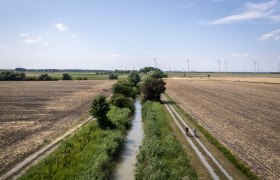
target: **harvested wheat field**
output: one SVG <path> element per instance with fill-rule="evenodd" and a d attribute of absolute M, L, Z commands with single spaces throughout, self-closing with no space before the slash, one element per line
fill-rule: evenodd
<path fill-rule="evenodd" d="M 276 84 L 253 83 L 241 82 L 201 80 L 191 80 L 167 80 L 167 94 L 171 96 L 185 111 L 189 113 L 195 118 L 219 140 L 242 159 L 263 179 L 280 179 L 280 85 Z"/>
<path fill-rule="evenodd" d="M 47 142 L 79 122 L 81 118 L 87 116 L 90 104 L 94 96 L 100 93 L 107 94 L 107 95 L 111 93 L 110 89 L 114 81 L 99 81 L 51 81 L 47 82 L 39 81 L 10 82 L 4 81 L 0 82 L 0 155 L 0 172 L 3 172 L 13 164 L 20 160 L 25 156 L 37 149 L 38 147 Z"/>

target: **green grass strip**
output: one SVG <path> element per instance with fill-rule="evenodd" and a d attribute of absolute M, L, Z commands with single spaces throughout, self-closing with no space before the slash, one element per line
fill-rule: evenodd
<path fill-rule="evenodd" d="M 39 179 L 110 179 L 112 175 L 116 158 L 121 146 L 125 139 L 125 133 L 128 126 L 129 128 L 131 111 L 128 109 L 121 109 L 114 107 L 112 107 L 108 115 L 116 126 L 116 129 L 110 130 L 101 130 L 98 126 L 96 121 L 92 121 L 84 126 L 73 135 L 63 141 L 56 150 L 36 165 L 30 168 L 20 179 L 26 180 Z"/>
<path fill-rule="evenodd" d="M 236 168 L 241 171 L 244 175 L 248 177 L 248 179 L 259 179 L 257 175 L 252 172 L 249 167 L 248 167 L 235 155 L 225 146 L 219 141 L 209 132 L 202 126 L 198 123 L 196 119 L 194 119 L 191 115 L 186 112 L 179 106 L 175 103 L 175 108 L 182 112 L 188 120 L 190 120 L 194 125 L 210 142 L 223 153 L 228 160 L 233 163 Z M 171 97 L 165 94 L 168 98 L 169 99 L 173 101 Z"/>
<path fill-rule="evenodd" d="M 145 134 L 142 146 L 139 153 L 137 157 L 136 170 L 136 179 L 153 179 L 157 180 L 164 179 L 181 179 L 184 177 L 187 179 L 196 179 L 198 178 L 195 172 L 191 166 L 187 155 L 184 151 L 182 147 L 172 134 L 172 131 L 167 118 L 166 113 L 163 108 L 161 104 L 157 102 L 146 102 L 143 106 L 142 111 L 142 115 L 144 126 L 144 132 Z"/>

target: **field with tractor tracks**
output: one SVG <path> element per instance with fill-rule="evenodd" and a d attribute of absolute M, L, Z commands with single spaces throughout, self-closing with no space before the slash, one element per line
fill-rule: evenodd
<path fill-rule="evenodd" d="M 173 79 L 167 80 L 167 94 L 181 106 L 184 110 L 190 114 L 220 141 L 230 149 L 252 168 L 261 178 L 268 179 L 280 179 L 280 142 L 280 84 L 255 83 L 212 80 L 191 80 L 187 79 Z"/>
<path fill-rule="evenodd" d="M 115 81 L 104 81 L 100 80 L 92 81 L 86 81 L 28 81 L 20 82 L 4 81 L 0 82 L 0 139 L 0 175 L 9 167 L 37 149 L 44 144 L 47 143 L 70 128 L 77 124 L 84 118 L 89 115 L 88 110 L 93 97 L 98 94 L 110 94 L 112 85 Z"/>

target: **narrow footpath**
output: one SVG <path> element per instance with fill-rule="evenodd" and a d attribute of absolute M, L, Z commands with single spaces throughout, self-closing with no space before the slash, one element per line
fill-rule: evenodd
<path fill-rule="evenodd" d="M 212 154 L 203 144 L 194 134 L 190 127 L 176 111 L 172 105 L 167 103 L 164 105 L 172 117 L 174 121 L 187 141 L 195 152 L 199 158 L 201 162 L 208 171 L 213 179 L 215 180 L 224 179 L 232 180 L 233 178 L 232 177 Z M 162 96 L 162 101 L 167 102 L 167 98 L 163 95 Z M 187 136 L 185 129 L 188 128 L 189 132 Z M 217 171 L 221 171 L 218 174 Z"/>

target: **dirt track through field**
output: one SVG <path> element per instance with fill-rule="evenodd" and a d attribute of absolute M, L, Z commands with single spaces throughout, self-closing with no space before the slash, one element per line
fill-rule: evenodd
<path fill-rule="evenodd" d="M 191 141 L 194 140 L 198 142 L 199 145 L 207 155 L 215 164 L 224 175 L 227 179 L 231 180 L 233 179 L 224 168 L 213 156 L 208 150 L 201 142 L 200 140 L 196 138 L 196 137 L 192 131 L 188 132 L 191 134 L 192 138 L 192 140 L 191 139 L 190 137 L 185 134 L 185 128 L 188 127 L 188 129 L 191 129 L 182 118 L 171 105 L 165 104 L 166 109 L 167 109 L 183 135 L 191 146 L 200 159 L 202 163 L 211 175 L 212 178 L 216 180 L 220 179 L 220 178 L 215 172 L 211 166 L 208 162 L 206 157 L 199 151 L 196 145 Z M 163 95 L 162 97 L 163 101 L 167 101 L 167 100 Z M 178 122 L 177 118 L 179 119 L 180 123 Z M 174 112 L 175 116 L 173 114 Z"/>
<path fill-rule="evenodd" d="M 280 85 L 270 84 L 252 83 L 217 81 L 200 81 L 178 80 L 167 80 L 167 92 L 179 105 L 193 116 L 217 138 L 224 144 L 231 149 L 245 161 L 249 164 L 254 171 L 263 178 L 268 179 L 280 179 L 280 165 L 280 138 L 279 134 L 280 130 Z"/>
<path fill-rule="evenodd" d="M 0 82 L 0 124 L 0 175 L 4 171 L 8 169 L 14 164 L 20 161 L 26 156 L 38 149 L 42 145 L 47 143 L 63 133 L 68 129 L 76 125 L 88 115 L 89 106 L 94 96 L 101 93 L 109 95 L 111 93 L 110 89 L 114 81 L 61 81 L 41 82 L 37 81 L 29 82 Z"/>

